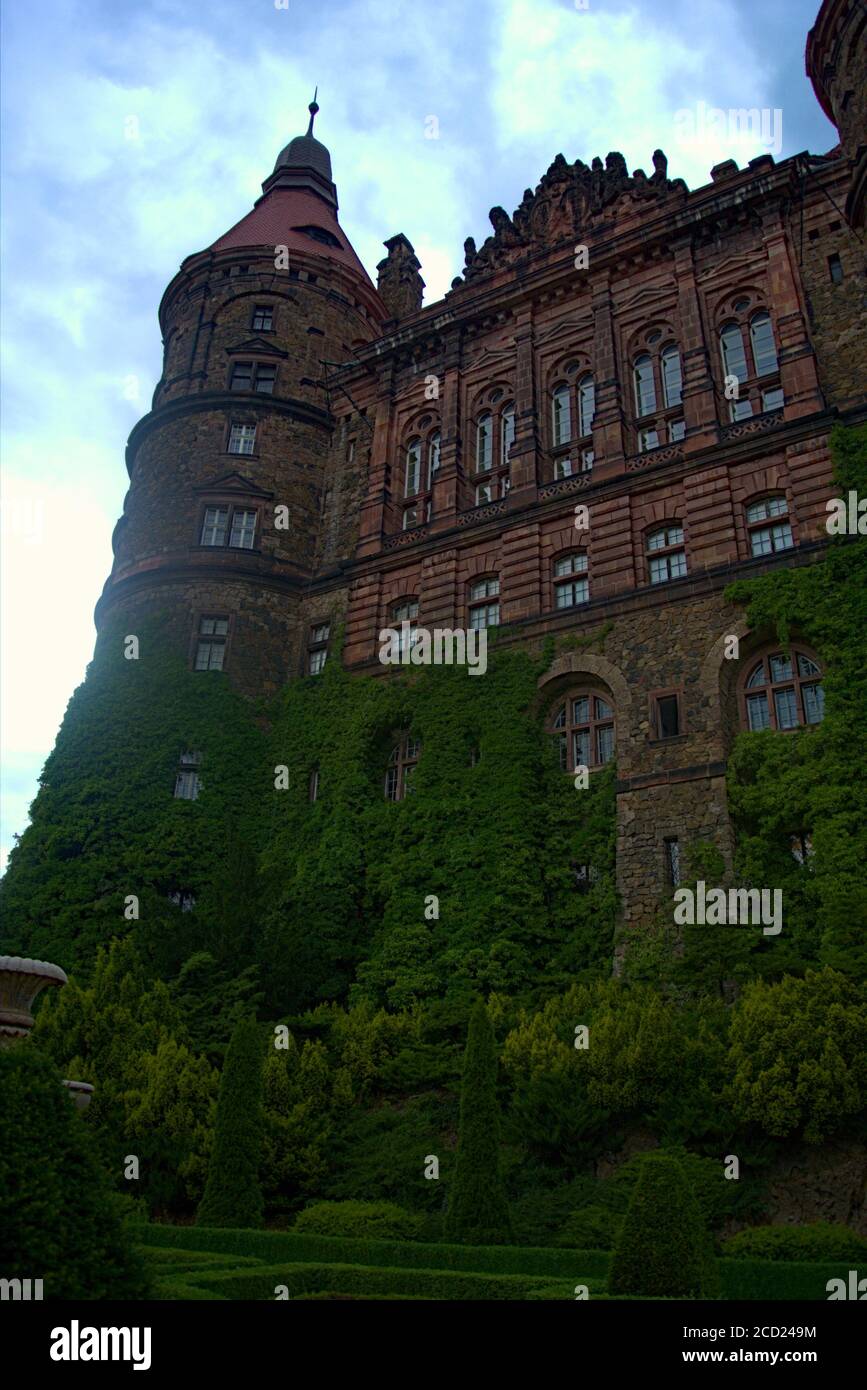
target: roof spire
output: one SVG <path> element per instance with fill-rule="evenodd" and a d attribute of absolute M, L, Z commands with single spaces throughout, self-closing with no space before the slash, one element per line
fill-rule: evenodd
<path fill-rule="evenodd" d="M 313 132 L 313 126 L 315 117 L 319 110 L 316 99 L 318 92 L 318 84 L 315 88 L 313 101 L 309 105 L 308 109 L 310 114 L 310 119 L 307 132 L 307 136 L 312 136 Z"/>

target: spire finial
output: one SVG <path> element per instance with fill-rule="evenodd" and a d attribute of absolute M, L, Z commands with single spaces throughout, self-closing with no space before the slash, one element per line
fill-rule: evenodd
<path fill-rule="evenodd" d="M 318 92 L 318 84 L 315 88 L 313 101 L 309 105 L 308 109 L 310 113 L 310 119 L 307 132 L 307 136 L 312 136 L 313 132 L 313 125 L 315 117 L 319 110 L 316 99 Z"/>

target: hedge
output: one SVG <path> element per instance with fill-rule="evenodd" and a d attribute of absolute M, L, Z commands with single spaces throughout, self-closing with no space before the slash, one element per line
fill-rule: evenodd
<path fill-rule="evenodd" d="M 493 1300 L 522 1300 L 533 1295 L 558 1299 L 571 1297 L 575 1286 L 573 1278 L 557 1283 L 531 1276 L 478 1273 L 451 1270 L 386 1268 L 358 1265 L 304 1263 L 275 1265 L 240 1271 L 210 1271 L 194 1275 L 195 1287 L 236 1300 L 276 1301 L 275 1288 L 285 1286 L 291 1298 L 303 1293 L 334 1292 L 348 1294 L 358 1293 L 374 1297 L 380 1294 L 420 1296 L 432 1299 L 488 1301 Z"/>
<path fill-rule="evenodd" d="M 800 1226 L 764 1226 L 745 1229 L 724 1241 L 722 1247 L 724 1255 L 732 1259 L 752 1259 L 766 1261 L 800 1261 L 815 1262 L 849 1260 L 867 1262 L 867 1240 L 845 1226 L 821 1222 Z"/>
<path fill-rule="evenodd" d="M 368 1240 L 308 1235 L 292 1231 L 261 1231 L 172 1226 L 154 1223 L 136 1229 L 148 1246 L 215 1251 L 253 1256 L 272 1264 L 277 1260 L 373 1265 L 391 1268 L 424 1268 L 574 1278 L 574 1282 L 586 1282 L 586 1277 L 605 1277 L 608 1266 L 608 1252 L 597 1250 L 505 1246 L 481 1247 Z"/>
<path fill-rule="evenodd" d="M 851 1264 L 847 1262 L 823 1262 L 819 1263 L 723 1259 L 718 1262 L 722 1287 L 722 1298 L 730 1300 L 828 1300 L 826 1285 L 831 1278 L 847 1279 Z"/>

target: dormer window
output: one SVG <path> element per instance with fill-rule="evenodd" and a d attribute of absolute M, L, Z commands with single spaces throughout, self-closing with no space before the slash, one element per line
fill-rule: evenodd
<path fill-rule="evenodd" d="M 293 231 L 305 236 L 323 245 L 338 249 L 342 249 L 340 241 L 333 233 L 324 228 L 314 225 L 307 225 L 292 228 Z"/>

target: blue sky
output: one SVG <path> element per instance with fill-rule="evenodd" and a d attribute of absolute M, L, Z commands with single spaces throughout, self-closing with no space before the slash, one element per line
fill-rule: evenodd
<path fill-rule="evenodd" d="M 558 153 L 586 161 L 615 149 L 649 172 L 657 145 L 669 156 L 669 173 L 699 187 L 721 158 L 745 160 L 763 152 L 761 139 L 701 122 L 700 108 L 770 108 L 781 158 L 805 149 L 822 154 L 837 142 L 804 74 L 802 49 L 819 0 L 586 0 L 286 0 L 7 0 L 3 7 L 2 234 L 3 467 L 2 652 L 2 851 L 24 827 L 39 773 L 94 647 L 93 608 L 111 564 L 110 537 L 127 485 L 123 453 L 128 432 L 148 407 L 162 358 L 156 306 L 183 257 L 206 246 L 249 210 L 282 145 L 306 128 L 306 107 L 317 82 L 321 109 L 315 132 L 331 149 L 342 224 L 373 278 L 384 239 L 401 230 L 414 243 L 432 303 L 461 269 L 465 236 L 485 239 L 492 204 L 512 211 Z"/>

